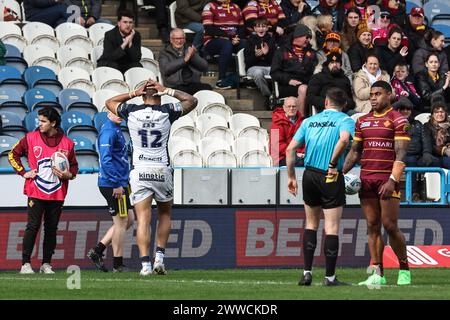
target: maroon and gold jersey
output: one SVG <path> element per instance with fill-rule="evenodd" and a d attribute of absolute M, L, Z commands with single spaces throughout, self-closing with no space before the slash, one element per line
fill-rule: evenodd
<path fill-rule="evenodd" d="M 376 180 L 388 180 L 391 173 L 394 161 L 396 157 L 394 147 L 395 140 L 410 140 L 409 127 L 409 122 L 402 114 L 390 108 L 382 114 L 378 114 L 373 111 L 363 116 L 359 117 L 356 123 L 354 140 L 362 142 L 363 146 L 361 160 L 361 179 Z"/>
<path fill-rule="evenodd" d="M 266 2 L 262 2 L 254 0 L 248 2 L 247 6 L 242 10 L 242 14 L 245 20 L 254 19 L 261 17 L 266 18 L 271 26 L 275 26 L 280 19 L 285 19 L 286 17 L 282 9 L 274 0 L 270 0 Z"/>
<path fill-rule="evenodd" d="M 229 38 L 231 38 L 237 34 L 239 26 L 243 26 L 244 24 L 241 10 L 240 10 L 239 6 L 231 2 L 224 4 L 217 3 L 212 1 L 206 4 L 202 12 L 202 22 L 204 26 L 211 25 L 218 27 L 223 31 L 228 34 Z M 213 37 L 205 33 L 204 38 L 204 44 L 206 45 Z"/>

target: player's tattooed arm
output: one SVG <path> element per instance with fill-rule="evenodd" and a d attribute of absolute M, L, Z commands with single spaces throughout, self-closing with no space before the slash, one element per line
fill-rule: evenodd
<path fill-rule="evenodd" d="M 404 162 L 407 152 L 410 140 L 395 140 L 394 148 L 396 157 L 395 161 L 400 161 Z"/>
<path fill-rule="evenodd" d="M 362 151 L 362 143 L 363 142 L 354 140 L 352 144 L 351 149 L 347 155 L 344 162 L 343 170 L 343 174 L 345 174 L 351 170 L 357 162 L 359 162 L 361 157 Z"/>
<path fill-rule="evenodd" d="M 179 100 L 181 102 L 183 109 L 182 115 L 186 115 L 187 114 L 196 108 L 198 102 L 197 98 L 196 98 L 189 94 L 185 92 L 178 90 L 174 90 L 174 94 L 173 96 Z"/>

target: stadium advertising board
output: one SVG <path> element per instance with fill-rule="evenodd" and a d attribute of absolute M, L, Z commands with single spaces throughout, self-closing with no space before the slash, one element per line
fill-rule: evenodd
<path fill-rule="evenodd" d="M 175 208 L 173 214 L 172 227 L 166 252 L 167 266 L 172 269 L 226 268 L 243 267 L 298 267 L 303 265 L 302 244 L 302 237 L 305 221 L 304 209 L 274 208 L 212 208 Z M 83 268 L 93 268 L 86 256 L 87 251 L 96 244 L 111 225 L 111 220 L 105 209 L 87 209 L 65 210 L 60 221 L 56 248 L 52 263 L 55 268 L 65 268 L 70 265 L 77 265 Z M 426 261 L 428 257 L 421 254 L 420 249 L 439 263 L 431 266 L 450 266 L 450 246 L 444 246 L 450 243 L 450 218 L 447 208 L 402 208 L 399 226 L 405 235 L 407 246 L 420 246 L 407 249 L 411 258 Z M 360 208 L 345 208 L 340 230 L 340 257 L 338 262 L 339 266 L 356 267 L 367 266 L 369 259 L 366 224 Z M 0 210 L 0 269 L 17 269 L 21 262 L 22 239 L 26 225 L 26 214 L 24 210 Z M 124 248 L 124 262 L 127 266 L 138 268 L 140 264 L 137 246 L 135 240 L 135 230 L 129 230 Z M 43 229 L 41 229 L 32 258 L 32 266 L 39 267 L 42 256 Z M 324 234 L 319 232 L 315 264 L 324 265 L 323 245 Z M 387 247 L 385 257 L 388 268 L 392 255 Z M 107 250 L 107 266 L 111 264 L 112 249 Z M 154 232 L 156 225 L 152 224 L 152 245 L 154 246 Z M 410 265 L 421 267 L 428 264 L 412 263 Z M 422 245 L 431 245 L 440 246 L 433 249 Z"/>

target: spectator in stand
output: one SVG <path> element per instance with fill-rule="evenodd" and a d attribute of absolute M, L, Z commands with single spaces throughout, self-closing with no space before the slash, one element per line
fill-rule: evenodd
<path fill-rule="evenodd" d="M 312 13 L 317 16 L 324 15 L 331 15 L 332 17 L 333 28 L 332 30 L 339 33 L 342 29 L 345 18 L 345 11 L 343 7 L 339 5 L 339 0 L 320 0 L 319 5 L 312 9 Z"/>
<path fill-rule="evenodd" d="M 318 31 L 317 24 L 318 18 L 312 15 L 307 15 L 309 16 L 306 16 L 301 19 L 299 24 L 301 24 L 307 26 L 311 31 L 312 39 L 311 37 L 310 43 L 311 47 L 315 50 L 318 50 L 318 48 L 316 40 L 316 31 Z M 289 34 L 292 35 L 292 32 Z M 331 18 L 330 16 L 327 17 Z"/>
<path fill-rule="evenodd" d="M 352 7 L 356 7 L 359 11 L 362 18 L 362 22 L 367 22 L 366 20 L 367 16 L 366 15 L 367 5 L 367 1 L 365 0 L 344 0 L 343 6 L 345 10 L 349 10 Z"/>
<path fill-rule="evenodd" d="M 67 13 L 67 6 L 63 0 L 56 0 L 52 1 L 48 0 L 24 0 L 23 5 L 25 13 L 25 17 L 27 21 L 32 22 L 41 22 L 49 25 L 53 28 L 56 28 L 60 24 L 68 21 L 71 13 Z"/>
<path fill-rule="evenodd" d="M 433 100 L 433 104 L 431 110 L 430 120 L 424 124 L 423 133 L 425 139 L 429 139 L 431 142 L 433 155 L 439 160 L 440 164 L 439 166 L 450 170 L 450 120 L 448 116 L 447 107 L 445 101 L 439 98 L 437 98 Z"/>
<path fill-rule="evenodd" d="M 404 28 L 406 19 L 406 4 L 405 0 L 382 0 L 382 1 L 381 5 L 386 8 L 391 13 L 392 21 L 393 23 L 397 25 L 401 28 Z"/>
<path fill-rule="evenodd" d="M 266 18 L 269 24 L 269 34 L 273 35 L 277 40 L 278 43 L 285 32 L 283 28 L 287 27 L 287 22 L 286 17 L 282 9 L 279 5 L 275 0 L 250 0 L 247 4 L 242 11 L 242 16 L 243 16 L 247 32 L 247 34 L 253 33 L 254 29 L 254 22 L 256 18 L 262 17 Z"/>
<path fill-rule="evenodd" d="M 356 34 L 357 28 L 362 19 L 359 9 L 355 7 L 352 7 L 347 10 L 346 14 L 346 18 L 343 24 L 343 28 L 341 34 L 341 44 L 342 50 L 346 52 L 349 48 L 352 45 L 358 41 Z"/>
<path fill-rule="evenodd" d="M 399 26 L 391 22 L 391 15 L 390 11 L 386 8 L 380 8 L 380 14 L 379 18 L 374 22 L 376 22 L 372 27 L 372 34 L 373 38 L 372 41 L 374 45 L 385 45 L 388 43 L 389 33 L 392 28 L 399 28 Z M 407 38 L 400 29 L 401 33 L 401 46 L 408 46 L 409 43 Z"/>
<path fill-rule="evenodd" d="M 176 0 L 177 7 L 175 11 L 175 18 L 178 28 L 186 28 L 191 30 L 195 32 L 195 35 L 192 44 L 199 51 L 203 45 L 203 38 L 204 28 L 202 22 L 202 12 L 204 7 L 210 0 Z"/>
<path fill-rule="evenodd" d="M 202 13 L 202 19 L 205 30 L 204 43 L 204 52 L 212 56 L 219 55 L 219 77 L 215 88 L 222 89 L 228 89 L 232 88 L 233 84 L 231 80 L 226 73 L 227 69 L 232 61 L 232 54 L 245 47 L 245 33 L 244 24 L 240 8 L 235 4 L 227 0 L 215 0 L 206 4 Z"/>
<path fill-rule="evenodd" d="M 413 112 L 413 105 L 408 99 L 403 97 L 398 101 L 393 104 L 394 109 L 400 112 L 404 117 L 408 119 L 411 128 L 409 132 L 411 138 L 405 158 L 405 163 L 407 167 L 439 167 L 440 163 L 438 158 L 432 155 L 432 148 L 431 139 L 427 138 L 423 133 L 423 126 L 421 122 L 414 119 Z M 412 185 L 413 201 L 416 202 L 420 202 L 423 189 L 423 187 L 417 173 L 413 173 Z"/>
<path fill-rule="evenodd" d="M 89 1 L 81 0 L 68 0 L 68 5 L 75 5 L 79 7 L 81 11 L 81 15 L 79 18 L 79 24 L 87 28 L 96 23 L 106 23 L 111 24 L 111 21 L 101 18 L 102 2 L 101 0 L 87 0 Z"/>
<path fill-rule="evenodd" d="M 417 74 L 415 82 L 417 86 L 418 92 L 422 98 L 422 108 L 421 112 L 429 112 L 433 96 L 439 96 L 443 99 L 448 102 L 450 101 L 450 91 L 449 87 L 450 83 L 450 72 L 444 73 L 439 71 L 440 69 L 440 64 L 438 56 L 436 53 L 431 53 L 426 57 L 425 67 L 422 71 Z"/>
<path fill-rule="evenodd" d="M 317 49 L 321 49 L 325 43 L 325 39 L 327 34 L 333 31 L 333 23 L 332 16 L 328 14 L 324 14 L 317 17 L 317 21 L 315 31 L 315 37 L 316 41 Z"/>
<path fill-rule="evenodd" d="M 362 23 L 363 24 L 358 25 L 357 33 L 357 37 L 358 41 L 352 45 L 350 47 L 347 52 L 349 56 L 352 71 L 355 72 L 359 71 L 362 67 L 365 61 L 370 49 L 372 49 L 372 35 L 366 24 Z"/>
<path fill-rule="evenodd" d="M 427 30 L 430 29 L 424 22 L 424 12 L 423 8 L 417 7 L 411 8 L 411 10 L 404 29 L 403 29 L 409 41 L 409 50 L 413 55 L 417 49 L 421 47 L 421 43 L 423 40 L 424 35 Z"/>
<path fill-rule="evenodd" d="M 391 81 L 391 84 L 395 92 L 395 97 L 397 101 L 401 100 L 408 100 L 414 107 L 414 115 L 416 115 L 418 111 L 422 109 L 421 102 L 421 98 L 416 89 L 413 82 L 408 79 L 409 73 L 409 66 L 404 62 L 398 62 L 394 69 L 394 75 Z"/>
<path fill-rule="evenodd" d="M 353 90 L 354 94 L 353 97 L 356 104 L 355 110 L 358 112 L 364 112 L 369 113 L 372 109 L 370 98 L 371 85 L 380 80 L 390 83 L 390 78 L 389 74 L 385 71 L 381 70 L 379 66 L 379 60 L 377 56 L 373 53 L 369 53 L 365 63 L 359 71 L 355 75 L 353 82 Z"/>
<path fill-rule="evenodd" d="M 315 69 L 314 73 L 317 73 L 321 71 L 324 63 L 329 55 L 336 52 L 340 54 L 341 58 L 341 68 L 344 72 L 344 73 L 349 79 L 351 81 L 353 73 L 351 67 L 350 61 L 348 56 L 340 47 L 341 42 L 341 38 L 339 34 L 334 32 L 329 32 L 326 37 L 324 46 L 322 50 L 318 51 L 317 55 L 318 57 L 318 63 Z"/>
<path fill-rule="evenodd" d="M 375 47 L 375 52 L 379 58 L 380 64 L 380 68 L 385 71 L 392 76 L 394 71 L 394 68 L 398 63 L 407 61 L 408 51 L 408 47 L 406 46 L 401 47 L 402 33 L 401 29 L 395 27 L 390 29 L 388 36 L 388 42 L 386 45 L 380 44 Z"/>
<path fill-rule="evenodd" d="M 270 154 L 273 159 L 274 166 L 286 166 L 286 150 L 293 137 L 299 128 L 303 120 L 302 114 L 298 111 L 297 101 L 297 97 L 287 97 L 284 101 L 283 106 L 275 109 L 272 114 L 272 123 L 270 131 Z M 295 167 L 304 167 L 304 145 L 301 148 L 297 149 L 295 161 Z"/>
<path fill-rule="evenodd" d="M 200 82 L 201 73 L 208 71 L 208 62 L 200 56 L 194 46 L 186 46 L 186 40 L 184 30 L 175 27 L 170 33 L 170 42 L 164 49 L 160 51 L 159 60 L 160 71 L 165 85 L 171 88 L 186 92 L 192 95 L 201 90 L 212 90 L 211 86 Z"/>
<path fill-rule="evenodd" d="M 124 73 L 129 69 L 133 67 L 142 67 L 141 61 L 141 37 L 139 32 L 134 29 L 134 16 L 132 12 L 125 10 L 118 13 L 118 22 L 116 27 L 106 32 L 103 45 L 104 50 L 102 55 L 98 60 L 97 67 L 105 66 L 114 68 Z"/>
<path fill-rule="evenodd" d="M 275 52 L 271 68 L 271 75 L 272 79 L 280 84 L 280 97 L 294 96 L 297 97 L 299 110 L 304 118 L 310 114 L 305 108 L 307 85 L 312 75 L 317 64 L 317 55 L 309 43 L 311 36 L 311 31 L 306 25 L 298 25 L 293 34 L 290 42 L 281 47 Z"/>
<path fill-rule="evenodd" d="M 322 71 L 313 75 L 309 83 L 307 91 L 307 104 L 310 110 L 314 107 L 318 113 L 324 110 L 326 94 L 328 89 L 333 87 L 338 88 L 345 92 L 347 95 L 347 103 L 341 112 L 352 114 L 355 107 L 355 104 L 352 98 L 352 87 L 350 81 L 342 68 L 342 55 L 337 52 L 330 52 L 327 57 L 325 63 L 324 61 Z"/>
<path fill-rule="evenodd" d="M 424 69 L 425 65 L 425 60 L 427 56 L 431 53 L 435 53 L 438 57 L 440 65 L 439 72 L 445 73 L 449 71 L 449 67 L 446 52 L 443 50 L 445 45 L 445 37 L 442 32 L 430 29 L 425 32 L 422 44 L 416 51 L 413 56 L 412 63 L 413 73 L 416 74 Z"/>
<path fill-rule="evenodd" d="M 269 106 L 271 92 L 265 76 L 270 75 L 270 69 L 275 49 L 275 43 L 273 38 L 267 33 L 269 28 L 268 22 L 266 18 L 257 18 L 254 23 L 254 33 L 249 37 L 244 50 L 245 63 L 247 70 L 247 75 L 253 78 L 258 88 L 266 99 L 266 106 Z"/>
<path fill-rule="evenodd" d="M 285 28 L 286 34 L 290 34 L 294 31 L 296 26 L 299 24 L 300 20 L 304 17 L 313 14 L 310 5 L 304 0 L 281 0 L 280 5 L 286 17 L 287 23 L 287 27 Z"/>

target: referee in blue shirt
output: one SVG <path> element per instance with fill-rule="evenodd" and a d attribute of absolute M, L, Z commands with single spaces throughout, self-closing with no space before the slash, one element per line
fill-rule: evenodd
<path fill-rule="evenodd" d="M 98 180 L 98 186 L 101 193 L 107 202 L 109 213 L 113 220 L 113 225 L 106 233 L 102 239 L 95 248 L 89 250 L 88 256 L 94 263 L 99 270 L 106 272 L 107 270 L 103 262 L 103 253 L 107 246 L 112 242 L 113 254 L 113 272 L 122 272 L 126 270 L 123 264 L 123 245 L 125 238 L 126 230 L 134 223 L 134 214 L 131 208 L 129 198 L 128 183 L 130 167 L 126 142 L 120 127 L 120 123 L 124 120 L 108 111 L 108 117 L 102 126 L 98 135 L 97 146 L 100 156 L 100 168 Z"/>
<path fill-rule="evenodd" d="M 304 272 L 298 284 L 309 286 L 312 281 L 312 264 L 317 241 L 317 230 L 319 225 L 321 212 L 324 212 L 326 234 L 324 248 L 326 260 L 326 270 L 324 285 L 329 286 L 343 285 L 344 283 L 337 280 L 335 273 L 335 269 L 339 246 L 338 231 L 343 207 L 345 203 L 345 188 L 342 170 L 344 158 L 344 152 L 355 129 L 355 122 L 346 114 L 340 111 L 346 107 L 347 96 L 345 92 L 338 88 L 331 88 L 327 90 L 325 101 L 325 110 L 304 120 L 288 147 L 286 153 L 288 176 L 288 191 L 296 197 L 298 189 L 294 166 L 296 149 L 301 145 L 305 143 L 305 169 L 302 182 L 304 206 L 306 215 L 306 225 L 303 238 L 304 266 Z"/>

